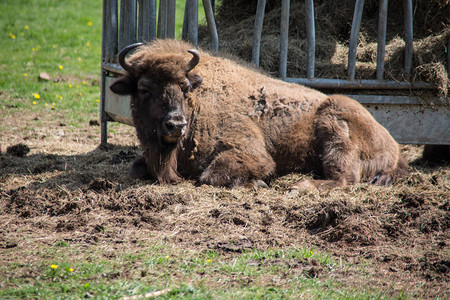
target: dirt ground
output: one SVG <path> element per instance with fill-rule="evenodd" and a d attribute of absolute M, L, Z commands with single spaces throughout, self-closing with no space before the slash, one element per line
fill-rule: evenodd
<path fill-rule="evenodd" d="M 307 246 L 330 254 L 333 260 L 342 262 L 350 266 L 346 272 L 316 269 L 314 276 L 325 276 L 350 286 L 366 285 L 382 289 L 390 286 L 392 296 L 405 289 L 417 297 L 448 296 L 450 273 L 450 166 L 446 164 L 428 164 L 420 160 L 422 147 L 408 145 L 401 148 L 410 163 L 411 173 L 392 187 L 381 187 L 364 184 L 320 192 L 302 192 L 298 195 L 288 194 L 288 185 L 307 175 L 291 174 L 272 182 L 269 188 L 254 189 L 242 188 L 232 190 L 202 186 L 186 181 L 176 185 L 159 185 L 127 178 L 127 169 L 130 162 L 139 152 L 133 128 L 125 125 L 110 125 L 108 149 L 99 149 L 100 128 L 95 121 L 76 127 L 68 126 L 63 113 L 42 114 L 9 108 L 0 120 L 1 131 L 0 140 L 0 264 L 9 263 L 11 258 L 4 255 L 2 249 L 15 248 L 24 254 L 37 245 L 64 239 L 74 244 L 110 243 L 112 248 L 119 242 L 129 248 L 142 247 L 137 241 L 148 239 L 163 239 L 177 247 L 201 251 L 209 249 L 232 255 L 254 248 L 260 249 Z M 361 275 L 362 267 L 367 274 Z"/>

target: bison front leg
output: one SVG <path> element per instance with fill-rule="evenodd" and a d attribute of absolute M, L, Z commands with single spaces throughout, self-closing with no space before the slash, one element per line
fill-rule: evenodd
<path fill-rule="evenodd" d="M 148 171 L 144 156 L 140 156 L 134 160 L 128 171 L 129 176 L 133 178 L 142 179 L 147 179 L 151 178 L 151 176 Z"/>
<path fill-rule="evenodd" d="M 267 186 L 263 181 L 267 179 L 274 173 L 275 168 L 275 164 L 272 158 L 265 150 L 255 151 L 252 153 L 249 151 L 243 151 L 239 149 L 230 149 L 217 154 L 213 160 L 209 165 L 202 173 L 199 179 L 200 183 L 216 186 L 222 186 L 231 188 L 248 184 L 259 187 Z"/>

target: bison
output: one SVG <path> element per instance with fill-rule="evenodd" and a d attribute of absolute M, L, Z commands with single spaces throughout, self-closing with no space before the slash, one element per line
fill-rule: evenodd
<path fill-rule="evenodd" d="M 364 181 L 380 184 L 389 184 L 408 167 L 399 152 L 399 147 L 386 129 L 376 122 L 369 112 L 357 102 L 343 95 L 328 96 L 314 89 L 273 78 L 251 66 L 234 59 L 212 55 L 204 51 L 192 49 L 192 45 L 182 41 L 170 40 L 157 40 L 147 44 L 134 44 L 124 48 L 119 54 L 119 62 L 127 74 L 116 80 L 110 87 L 113 92 L 122 95 L 132 95 L 130 103 L 133 121 L 143 154 L 134 161 L 129 171 L 130 176 L 143 179 L 148 178 L 164 183 L 177 183 L 182 177 L 195 180 L 200 184 L 230 187 L 249 185 L 263 186 L 274 177 L 293 172 L 304 172 L 316 174 L 320 179 L 302 180 L 292 185 L 291 189 L 331 188 Z M 127 54 L 135 48 L 135 52 L 126 60 Z"/>

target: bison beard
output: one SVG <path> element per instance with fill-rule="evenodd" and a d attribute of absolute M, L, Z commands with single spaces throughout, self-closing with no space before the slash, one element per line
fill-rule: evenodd
<path fill-rule="evenodd" d="M 133 120 L 143 153 L 132 165 L 129 172 L 130 176 L 140 178 L 153 178 L 162 183 L 177 183 L 182 176 L 197 179 L 199 183 L 231 187 L 249 184 L 264 186 L 264 181 L 291 172 L 313 172 L 322 176 L 322 180 L 303 180 L 292 185 L 291 189 L 329 188 L 367 181 L 379 184 L 388 184 L 406 171 L 407 165 L 399 153 L 398 145 L 386 130 L 357 102 L 347 97 L 339 95 L 327 96 L 315 90 L 303 86 L 287 83 L 267 76 L 259 71 L 226 58 L 214 56 L 199 50 L 191 50 L 192 45 L 176 40 L 157 40 L 146 45 L 130 45 L 119 53 L 119 62 L 128 74 L 115 81 L 110 87 L 113 92 L 124 95 L 131 95 L 131 108 Z M 126 60 L 127 52 L 139 46 L 138 50 Z"/>

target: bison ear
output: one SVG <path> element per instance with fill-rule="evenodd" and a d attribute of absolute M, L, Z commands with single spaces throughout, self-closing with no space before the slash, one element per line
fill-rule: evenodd
<path fill-rule="evenodd" d="M 117 94 L 122 95 L 128 95 L 133 94 L 136 89 L 136 82 L 134 79 L 129 76 L 123 76 L 115 81 L 110 87 L 111 91 Z"/>
<path fill-rule="evenodd" d="M 192 88 L 193 89 L 194 89 L 198 88 L 201 84 L 203 80 L 203 78 L 197 74 L 195 73 L 188 73 L 187 76 L 188 79 Z"/>

